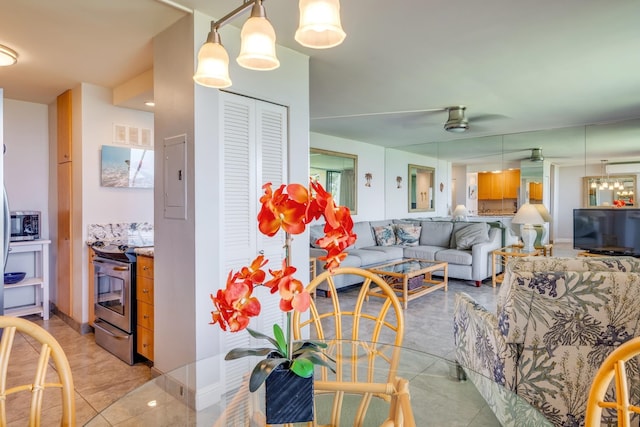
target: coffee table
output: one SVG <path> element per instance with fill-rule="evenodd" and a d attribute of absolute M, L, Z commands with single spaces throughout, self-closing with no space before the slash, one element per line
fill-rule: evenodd
<path fill-rule="evenodd" d="M 402 260 L 370 267 L 366 270 L 381 276 L 395 291 L 406 310 L 409 301 L 439 289 L 443 289 L 446 293 L 448 282 L 448 262 L 430 261 L 412 258 Z M 372 296 L 383 297 L 380 288 L 373 288 L 368 294 Z M 431 273 L 442 270 L 442 280 L 434 280 Z"/>

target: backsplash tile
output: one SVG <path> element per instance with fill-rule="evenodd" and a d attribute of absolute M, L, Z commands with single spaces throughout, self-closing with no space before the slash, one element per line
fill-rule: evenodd
<path fill-rule="evenodd" d="M 126 240 L 130 238 L 140 238 L 146 240 L 153 240 L 154 230 L 153 224 L 145 222 L 141 222 L 137 223 L 120 223 L 98 224 L 88 224 L 87 241 L 89 243 L 99 241 L 107 241 Z"/>

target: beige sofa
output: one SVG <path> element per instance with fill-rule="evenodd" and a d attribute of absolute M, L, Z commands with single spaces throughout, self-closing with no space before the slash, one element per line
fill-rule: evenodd
<path fill-rule="evenodd" d="M 348 255 L 340 266 L 365 268 L 378 264 L 409 258 L 418 258 L 433 261 L 446 261 L 448 265 L 448 274 L 450 278 L 475 281 L 477 285 L 492 274 L 491 260 L 491 252 L 503 246 L 505 230 L 501 223 L 470 222 L 424 219 L 420 220 L 400 220 L 364 221 L 354 223 L 354 231 L 357 235 L 357 242 L 347 250 Z M 314 246 L 315 241 L 323 235 L 322 225 L 311 225 L 311 239 L 310 257 L 319 257 L 326 254 L 324 250 Z M 344 276 L 337 279 L 336 287 L 348 286 L 360 282 L 358 277 Z M 324 262 L 317 261 L 317 272 L 323 271 Z M 405 240 L 397 240 L 400 235 Z"/>

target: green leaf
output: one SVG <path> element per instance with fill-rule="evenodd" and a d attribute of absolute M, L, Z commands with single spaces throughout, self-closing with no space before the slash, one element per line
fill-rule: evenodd
<path fill-rule="evenodd" d="M 264 382 L 274 369 L 283 364 L 287 363 L 289 361 L 285 358 L 274 358 L 272 359 L 264 359 L 259 362 L 254 368 L 252 372 L 250 377 L 249 388 L 251 392 L 255 392 Z"/>
<path fill-rule="evenodd" d="M 249 328 L 246 328 L 249 334 L 253 337 L 257 339 L 262 339 L 267 340 L 276 348 L 278 348 L 278 343 L 272 338 L 268 336 L 257 331 L 253 330 Z"/>
<path fill-rule="evenodd" d="M 229 351 L 225 357 L 225 360 L 232 360 L 244 357 L 251 356 L 265 356 L 274 351 L 274 348 L 237 348 Z"/>
<path fill-rule="evenodd" d="M 309 360 L 305 358 L 296 358 L 293 362 L 290 368 L 295 374 L 301 377 L 307 378 L 312 376 L 314 371 L 314 364 Z"/>
<path fill-rule="evenodd" d="M 287 355 L 287 343 L 283 332 L 281 327 L 277 324 L 273 325 L 274 336 L 276 340 L 277 344 L 276 344 L 278 349 L 283 355 Z"/>
<path fill-rule="evenodd" d="M 323 358 L 318 356 L 317 354 L 308 354 L 310 355 L 306 355 L 303 357 L 309 360 L 315 365 L 320 365 L 324 366 L 328 368 L 334 373 L 336 372 L 333 365 Z M 328 358 L 334 363 L 336 361 L 330 358 Z"/>

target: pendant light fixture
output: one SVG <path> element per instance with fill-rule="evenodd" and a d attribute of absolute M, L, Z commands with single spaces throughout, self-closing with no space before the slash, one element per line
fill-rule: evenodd
<path fill-rule="evenodd" d="M 295 34 L 295 40 L 302 45 L 307 47 L 319 49 L 331 48 L 342 43 L 346 35 L 342 28 L 340 18 L 340 5 L 338 0 L 300 0 L 299 5 L 300 14 L 299 27 Z"/>
<path fill-rule="evenodd" d="M 229 62 L 229 57 L 221 42 L 218 32 L 219 28 L 251 8 L 251 16 L 243 26 L 241 33 L 241 50 L 236 62 L 243 67 L 254 70 L 272 70 L 279 67 L 280 63 L 276 55 L 275 41 L 276 37 L 273 27 L 266 17 L 263 0 L 245 0 L 244 3 L 217 21 L 211 21 L 211 29 L 206 41 L 199 51 L 197 69 L 193 79 L 198 84 L 215 88 L 225 88 L 231 85 L 228 68 Z M 300 28 L 296 31 L 295 39 L 304 46 L 321 49 L 333 47 L 341 43 L 346 36 L 341 26 L 339 12 L 339 0 L 300 0 L 299 6 L 300 12 Z"/>
<path fill-rule="evenodd" d="M 17 52 L 10 48 L 4 45 L 0 45 L 0 66 L 9 66 L 15 64 L 17 61 L 18 56 Z"/>
<path fill-rule="evenodd" d="M 257 0 L 253 5 L 250 18 L 246 22 L 243 27 L 241 33 L 241 51 L 237 59 L 238 64 L 248 69 L 257 70 L 272 70 L 278 68 L 280 64 L 276 56 L 275 46 L 276 36 L 273 27 L 267 18 L 264 7 L 261 0 Z"/>
<path fill-rule="evenodd" d="M 219 34 L 216 28 L 212 28 L 208 35 L 206 43 L 200 49 L 198 55 L 198 66 L 195 74 L 192 79 L 197 83 L 204 86 L 216 88 L 223 88 L 231 86 L 231 80 L 228 73 L 229 57 L 221 43 Z"/>

